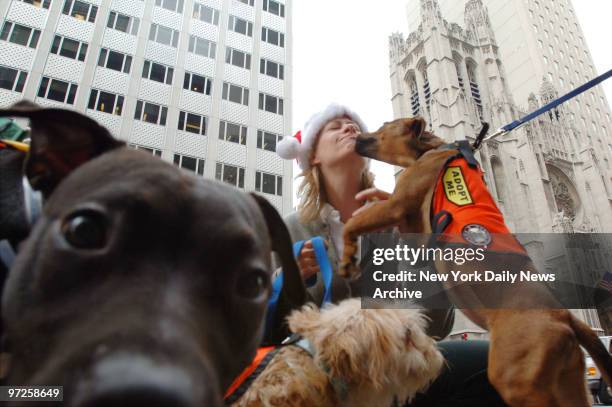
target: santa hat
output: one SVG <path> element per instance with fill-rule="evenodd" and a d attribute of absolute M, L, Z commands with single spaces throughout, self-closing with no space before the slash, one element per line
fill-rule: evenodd
<path fill-rule="evenodd" d="M 277 153 L 281 158 L 288 159 L 297 159 L 298 165 L 304 171 L 310 167 L 309 159 L 317 137 L 322 128 L 331 120 L 340 117 L 347 116 L 357 124 L 362 132 L 367 132 L 366 125 L 357 114 L 345 106 L 333 102 L 322 111 L 315 114 L 305 123 L 303 131 L 298 131 L 294 137 L 285 137 L 277 144 Z"/>

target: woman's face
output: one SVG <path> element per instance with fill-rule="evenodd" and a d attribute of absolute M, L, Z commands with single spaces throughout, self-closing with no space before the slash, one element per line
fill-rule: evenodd
<path fill-rule="evenodd" d="M 341 165 L 354 165 L 362 169 L 366 162 L 364 158 L 355 152 L 355 141 L 357 136 L 361 131 L 358 125 L 348 117 L 344 116 L 333 119 L 324 125 L 319 136 L 313 161 L 314 165 L 321 165 L 321 167 L 331 167 Z"/>

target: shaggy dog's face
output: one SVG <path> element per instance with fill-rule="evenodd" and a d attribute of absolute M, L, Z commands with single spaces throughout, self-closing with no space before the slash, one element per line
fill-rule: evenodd
<path fill-rule="evenodd" d="M 299 333 L 309 340 L 316 350 L 315 364 L 328 371 L 328 375 L 347 384 L 349 400 L 345 401 L 347 405 L 370 405 L 369 400 L 376 400 L 376 404 L 381 404 L 381 398 L 389 400 L 389 406 L 395 396 L 402 402 L 412 398 L 417 391 L 425 389 L 439 374 L 443 364 L 443 358 L 432 339 L 425 334 L 424 329 L 426 325 L 425 317 L 418 310 L 396 309 L 361 309 L 361 303 L 359 299 L 344 300 L 340 305 L 325 308 L 321 311 L 313 307 L 306 307 L 290 316 L 289 323 L 291 331 Z"/>

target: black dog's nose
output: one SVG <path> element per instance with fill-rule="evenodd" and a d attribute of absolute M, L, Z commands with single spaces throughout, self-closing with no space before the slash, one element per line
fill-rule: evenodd
<path fill-rule="evenodd" d="M 74 396 L 70 405 L 76 407 L 126 407 L 130 406 L 165 407 L 182 407 L 221 406 L 220 397 L 212 389 L 216 388 L 215 380 L 206 380 L 205 375 L 193 374 L 186 369 L 170 365 L 161 365 L 144 356 L 126 355 L 112 357 L 98 362 L 92 367 L 92 374 L 88 379 L 77 384 Z"/>

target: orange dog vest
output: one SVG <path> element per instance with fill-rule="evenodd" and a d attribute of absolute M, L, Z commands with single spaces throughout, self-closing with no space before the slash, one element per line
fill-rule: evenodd
<path fill-rule="evenodd" d="M 474 156 L 471 147 L 467 141 L 461 141 L 441 147 L 459 150 L 457 154 L 450 157 L 440 171 L 433 195 L 430 215 L 433 233 L 443 234 L 442 239 L 447 242 L 454 243 L 469 244 L 486 247 L 489 251 L 508 252 L 527 255 L 525 249 L 510 232 L 506 225 L 502 214 L 496 204 L 484 181 L 484 174 Z"/>

